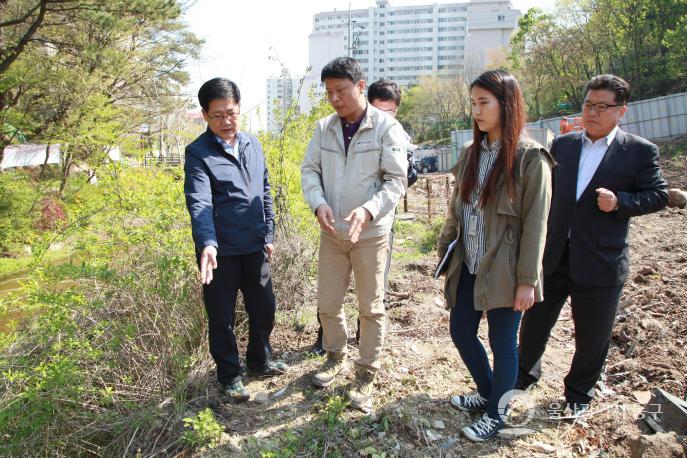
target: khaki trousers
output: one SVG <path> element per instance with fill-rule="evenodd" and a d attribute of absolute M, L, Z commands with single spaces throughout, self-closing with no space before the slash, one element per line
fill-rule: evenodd
<path fill-rule="evenodd" d="M 349 285 L 351 270 L 354 275 L 359 312 L 360 326 L 359 359 L 355 361 L 356 366 L 374 371 L 380 368 L 380 356 L 384 341 L 385 329 L 385 311 L 383 302 L 384 290 L 384 273 L 388 252 L 388 235 L 362 239 L 354 244 L 347 240 L 341 240 L 321 232 L 319 255 L 318 280 L 318 307 L 323 330 L 323 348 L 327 351 L 347 353 L 347 340 L 348 334 L 343 304 L 345 295 Z"/>

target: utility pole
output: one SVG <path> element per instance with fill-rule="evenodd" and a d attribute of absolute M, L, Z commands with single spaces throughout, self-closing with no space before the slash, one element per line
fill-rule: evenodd
<path fill-rule="evenodd" d="M 351 6 L 351 2 L 349 2 L 348 19 L 348 57 L 352 57 L 352 19 Z"/>

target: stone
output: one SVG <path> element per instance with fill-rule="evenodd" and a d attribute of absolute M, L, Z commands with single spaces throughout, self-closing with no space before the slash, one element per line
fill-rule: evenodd
<path fill-rule="evenodd" d="M 532 449 L 545 454 L 550 454 L 555 452 L 556 451 L 556 447 L 552 446 L 552 445 L 540 442 L 535 442 L 531 444 L 530 444 Z"/>
<path fill-rule="evenodd" d="M 442 437 L 441 434 L 435 433 L 430 429 L 425 430 L 425 434 L 427 438 L 430 442 L 434 442 L 438 440 Z"/>
<path fill-rule="evenodd" d="M 668 190 L 669 198 L 668 207 L 684 209 L 687 205 L 687 192 L 681 190 L 677 188 L 673 188 Z"/>
<path fill-rule="evenodd" d="M 443 421 L 439 420 L 436 420 L 432 421 L 432 426 L 435 430 L 436 429 L 442 430 L 446 428 L 446 427 Z"/>
<path fill-rule="evenodd" d="M 256 394 L 254 398 L 254 402 L 260 404 L 265 404 L 269 402 L 269 397 L 268 393 L 264 392 L 260 392 Z"/>
<path fill-rule="evenodd" d="M 660 458 L 685 457 L 684 448 L 678 442 L 678 435 L 674 432 L 668 433 L 658 433 L 651 435 L 640 435 L 629 439 L 630 453 L 631 458 Z"/>

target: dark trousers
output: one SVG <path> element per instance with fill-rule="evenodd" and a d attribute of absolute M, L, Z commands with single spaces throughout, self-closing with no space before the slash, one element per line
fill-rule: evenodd
<path fill-rule="evenodd" d="M 450 314 L 450 331 L 452 339 L 459 352 L 462 359 L 476 384 L 479 394 L 484 398 L 488 399 L 487 412 L 491 418 L 499 420 L 507 407 L 509 398 L 503 396 L 513 389 L 516 381 L 518 370 L 517 333 L 522 313 L 510 308 L 498 308 L 487 311 L 488 331 L 489 342 L 493 355 L 493 372 L 484 348 L 477 335 L 480 322 L 483 312 L 475 310 L 474 299 L 474 291 L 475 275 L 470 274 L 467 267 L 463 264 L 457 292 L 457 301 Z"/>
<path fill-rule="evenodd" d="M 542 374 L 541 361 L 552 329 L 566 300 L 570 295 L 572 314 L 575 331 L 575 351 L 571 367 L 564 380 L 566 401 L 587 405 L 592 399 L 595 385 L 602 371 L 610 345 L 613 325 L 623 284 L 610 287 L 585 287 L 575 284 L 570 277 L 569 248 L 566 247 L 557 270 L 544 279 L 544 300 L 536 304 L 524 314 L 520 334 L 519 357 L 519 386 L 523 389 L 539 380 Z"/>
<path fill-rule="evenodd" d="M 235 308 L 238 290 L 242 291 L 249 324 L 249 332 L 246 356 L 246 366 L 251 369 L 260 369 L 270 360 L 272 351 L 269 340 L 273 327 L 276 307 L 268 263 L 264 250 L 252 254 L 232 256 L 218 256 L 217 261 L 218 266 L 213 272 L 213 279 L 210 284 L 202 286 L 205 306 L 208 315 L 210 352 L 217 366 L 217 376 L 218 382 L 225 385 L 235 383 L 241 380 L 241 369 L 237 344 L 234 332 L 235 320 Z"/>

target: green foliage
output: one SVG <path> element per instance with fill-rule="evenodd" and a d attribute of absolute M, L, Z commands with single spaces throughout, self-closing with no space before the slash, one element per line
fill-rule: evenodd
<path fill-rule="evenodd" d="M 206 408 L 193 417 L 183 418 L 184 424 L 187 429 L 182 435 L 182 439 L 188 444 L 195 449 L 212 448 L 219 444 L 224 428 L 217 422 L 211 409 Z"/>
<path fill-rule="evenodd" d="M 333 112 L 332 108 L 324 98 L 316 102 L 310 113 L 304 114 L 296 112 L 298 107 L 294 104 L 285 115 L 282 129 L 278 134 L 263 133 L 260 138 L 268 163 L 277 219 L 277 225 L 294 224 L 296 232 L 304 234 L 315 241 L 319 234 L 319 229 L 312 212 L 303 199 L 300 178 L 300 168 L 317 121 Z M 283 220 L 285 215 L 289 215 L 288 221 Z"/>
<path fill-rule="evenodd" d="M 0 257 L 17 256 L 22 253 L 25 245 L 29 245 L 34 241 L 35 233 L 34 229 L 36 198 L 36 191 L 23 174 L 9 171 L 0 173 L 0 234 Z"/>
<path fill-rule="evenodd" d="M 430 224 L 425 221 L 410 221 L 396 220 L 394 224 L 396 238 L 404 240 L 404 247 L 410 248 L 418 254 L 426 255 L 432 253 L 436 250 L 437 238 L 440 232 L 444 222 L 443 218 L 435 218 Z"/>
<path fill-rule="evenodd" d="M 512 50 L 509 59 L 511 67 L 522 85 L 531 117 L 560 115 L 559 103 L 566 103 L 572 106 L 571 112 L 578 112 L 584 95 L 584 85 L 592 76 L 604 73 L 614 73 L 626 79 L 631 84 L 633 99 L 645 99 L 687 90 L 687 70 L 684 64 L 687 53 L 683 45 L 687 34 L 687 2 L 676 0 L 587 0 L 579 2 L 559 0 L 555 14 L 546 14 L 537 8 L 532 8 L 520 18 L 518 31 L 511 39 Z"/>
<path fill-rule="evenodd" d="M 185 98 L 177 96 L 189 79 L 182 65 L 190 57 L 197 56 L 201 41 L 187 31 L 182 19 L 183 2 L 175 0 L 117 0 L 103 3 L 99 0 L 47 0 L 31 11 L 37 2 L 26 0 L 11 0 L 0 13 L 0 29 L 4 38 L 0 48 L 0 126 L 11 126 L 0 130 L 0 151 L 21 133 L 32 143 L 60 143 L 62 155 L 59 194 L 63 193 L 75 164 L 97 171 L 107 157 L 108 149 L 114 145 L 128 146 L 127 134 L 138 136 L 142 122 L 147 124 L 151 135 L 162 135 L 161 123 L 168 123 L 168 114 L 184 106 Z M 30 39 L 22 44 L 23 37 Z"/>
<path fill-rule="evenodd" d="M 0 392 L 0 435 L 3 439 L 2 453 L 16 454 L 28 449 L 37 454 L 120 454 L 139 432 L 151 428 L 157 415 L 168 417 L 183 406 L 191 371 L 198 364 L 206 361 L 205 320 L 198 292 L 195 262 L 179 172 L 172 174 L 146 169 L 126 169 L 113 165 L 104 171 L 98 185 L 81 192 L 73 188 L 66 194 L 70 207 L 70 226 L 43 243 L 75 238 L 89 251 L 81 265 L 65 265 L 38 270 L 38 277 L 25 286 L 25 311 L 31 318 L 18 329 L 3 351 L 0 368 L 5 383 Z M 141 439 L 141 450 L 155 446 Z M 166 412 L 159 411 L 166 404 Z"/>

